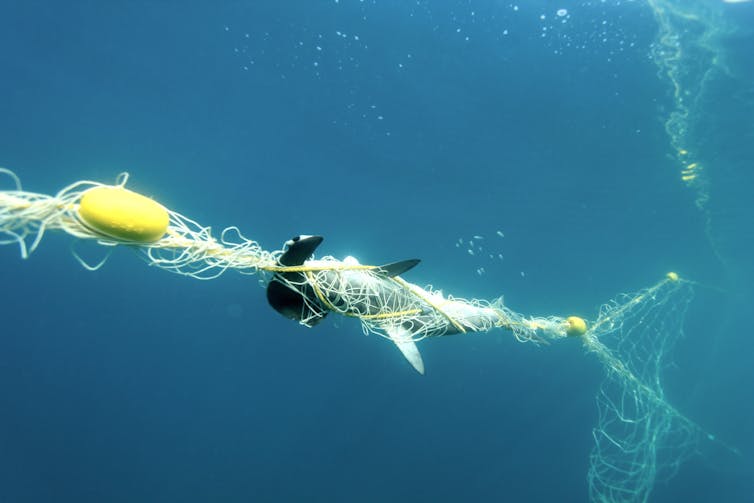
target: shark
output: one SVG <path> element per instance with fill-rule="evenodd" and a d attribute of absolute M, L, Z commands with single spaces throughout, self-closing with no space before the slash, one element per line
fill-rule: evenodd
<path fill-rule="evenodd" d="M 438 292 L 429 292 L 418 286 L 404 281 L 399 277 L 420 263 L 419 259 L 402 260 L 373 268 L 347 267 L 360 265 L 354 257 L 347 257 L 342 261 L 322 261 L 311 259 L 324 238 L 316 235 L 301 235 L 293 238 L 285 243 L 284 251 L 278 259 L 278 266 L 267 286 L 266 294 L 269 305 L 281 315 L 309 327 L 317 325 L 331 312 L 370 319 L 369 325 L 390 339 L 413 368 L 420 374 L 426 373 L 424 363 L 415 341 L 427 337 L 448 335 L 488 329 L 501 324 L 501 312 L 495 309 L 458 300 L 446 299 Z M 408 319 L 397 322 L 395 318 L 379 318 L 386 308 L 391 312 L 400 311 L 411 305 L 416 312 Z M 324 283 L 340 285 L 337 292 L 320 289 L 307 272 L 315 270 Z M 359 292 L 353 299 L 344 299 L 344 292 Z M 346 267 L 339 269 L 332 264 L 339 264 Z M 437 308 L 442 305 L 442 314 Z"/>

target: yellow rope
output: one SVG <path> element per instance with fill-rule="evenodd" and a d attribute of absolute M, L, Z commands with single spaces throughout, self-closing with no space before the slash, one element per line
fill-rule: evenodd
<path fill-rule="evenodd" d="M 313 276 L 312 271 L 306 271 L 306 277 L 313 289 L 315 293 L 319 299 L 329 310 L 339 312 L 336 308 L 326 297 L 319 287 Z M 343 313 L 344 315 L 349 316 L 356 316 L 348 313 Z"/>
<path fill-rule="evenodd" d="M 295 266 L 282 266 L 272 265 L 260 266 L 260 269 L 270 272 L 275 272 L 284 273 L 288 272 L 292 273 L 301 272 L 307 273 L 325 271 L 336 271 L 369 270 L 380 269 L 376 266 L 356 264 L 353 265 L 333 263 L 333 265 L 327 265 L 309 266 L 305 265 Z"/>
<path fill-rule="evenodd" d="M 492 309 L 493 309 L 498 316 L 500 320 L 500 321 L 497 325 L 497 326 L 511 330 L 513 329 L 513 327 L 509 320 L 507 318 L 503 311 L 500 310 L 493 307 Z"/>
<path fill-rule="evenodd" d="M 317 297 L 325 306 L 328 309 L 349 317 L 356 317 L 360 319 L 386 319 L 412 315 L 421 313 L 422 309 L 414 309 L 384 313 L 371 314 L 358 314 L 340 311 L 329 301 L 320 288 L 315 279 L 312 273 L 313 271 L 306 271 L 306 276 Z"/>
<path fill-rule="evenodd" d="M 370 315 L 362 315 L 357 317 L 364 319 L 383 319 L 396 318 L 400 317 L 413 315 L 418 314 L 422 312 L 422 310 L 417 308 L 408 310 L 391 312 L 385 313 L 381 313 Z"/>
<path fill-rule="evenodd" d="M 420 293 L 416 289 L 412 289 L 406 281 L 396 275 L 395 277 L 390 278 L 394 281 L 410 292 L 412 293 L 428 304 L 434 309 L 445 317 L 460 333 L 466 333 L 465 328 L 454 319 L 435 302 L 428 297 Z"/>

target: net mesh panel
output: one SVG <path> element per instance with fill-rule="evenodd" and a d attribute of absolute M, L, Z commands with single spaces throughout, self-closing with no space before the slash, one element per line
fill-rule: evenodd
<path fill-rule="evenodd" d="M 655 482 L 673 477 L 682 462 L 695 452 L 702 430 L 667 402 L 661 382 L 662 373 L 669 365 L 666 357 L 683 331 L 683 321 L 694 292 L 690 282 L 666 280 L 651 288 L 632 295 L 623 295 L 601 308 L 599 318 L 585 338 L 586 347 L 602 361 L 607 373 L 597 395 L 598 422 L 592 433 L 595 443 L 590 456 L 590 467 L 587 476 L 591 501 L 602 502 L 647 502 Z"/>

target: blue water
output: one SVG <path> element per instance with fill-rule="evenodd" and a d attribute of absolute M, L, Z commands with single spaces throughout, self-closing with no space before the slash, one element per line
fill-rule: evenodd
<path fill-rule="evenodd" d="M 130 171 L 130 187 L 216 230 L 232 224 L 271 250 L 298 233 L 325 235 L 321 253 L 379 264 L 417 256 L 423 262 L 405 278 L 462 297 L 493 298 L 504 294 L 507 306 L 529 315 L 580 315 L 590 319 L 614 295 L 650 286 L 672 269 L 700 283 L 667 374 L 665 390 L 673 405 L 742 454 L 707 445 L 667 482 L 657 482 L 651 501 L 754 502 L 754 422 L 751 326 L 752 160 L 754 77 L 750 66 L 754 4 L 715 4 L 721 32 L 715 41 L 727 65 L 695 100 L 687 143 L 706 168 L 707 187 L 686 187 L 663 123 L 677 104 L 649 53 L 659 27 L 646 2 L 577 2 L 386 1 L 106 2 L 0 1 L 0 165 L 17 172 L 26 190 L 51 194 L 81 178 L 113 183 L 119 172 Z M 0 247 L 0 502 L 267 501 L 588 501 L 586 478 L 596 416 L 594 397 L 604 371 L 574 340 L 543 347 L 518 343 L 504 331 L 421 342 L 427 375 L 418 377 L 389 342 L 363 333 L 355 320 L 332 319 L 310 330 L 271 311 L 255 278 L 231 272 L 205 283 L 148 267 L 137 253 L 117 248 L 100 271 L 87 272 L 71 257 L 72 238 L 51 231 L 28 261 L 20 260 L 17 246 Z M 78 244 L 76 251 L 97 261 L 103 250 Z M 710 197 L 706 207 L 695 206 L 700 190 Z"/>

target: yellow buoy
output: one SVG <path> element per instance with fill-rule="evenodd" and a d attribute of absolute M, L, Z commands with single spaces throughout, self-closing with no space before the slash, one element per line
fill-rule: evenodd
<path fill-rule="evenodd" d="M 666 278 L 670 281 L 672 281 L 674 282 L 679 280 L 679 275 L 676 273 L 671 271 L 666 274 Z"/>
<path fill-rule="evenodd" d="M 167 209 L 153 200 L 142 195 L 119 186 L 98 186 L 84 192 L 80 200 L 78 214 L 84 223 L 95 231 L 121 241 L 141 243 L 147 243 L 159 240 L 165 233 L 169 224 L 169 215 Z"/>
<path fill-rule="evenodd" d="M 568 326 L 566 329 L 566 334 L 569 336 L 580 336 L 585 334 L 587 330 L 586 322 L 583 318 L 575 316 L 571 316 L 566 319 Z"/>

